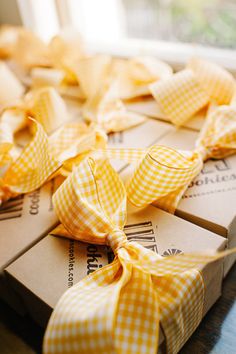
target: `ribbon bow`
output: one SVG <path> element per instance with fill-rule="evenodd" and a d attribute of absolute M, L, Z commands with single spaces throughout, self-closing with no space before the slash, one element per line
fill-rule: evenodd
<path fill-rule="evenodd" d="M 98 128 L 81 123 L 68 123 L 49 137 L 48 137 L 40 123 L 32 119 L 29 119 L 34 130 L 34 136 L 17 155 L 17 158 L 13 159 L 11 149 L 14 142 L 8 143 L 6 139 L 0 146 L 0 163 L 4 164 L 9 163 L 2 178 L 0 187 L 1 191 L 0 196 L 0 203 L 8 199 L 16 193 L 26 193 L 34 190 L 38 188 L 50 179 L 54 177 L 58 174 L 66 176 L 71 172 L 74 165 L 79 163 L 93 149 L 100 148 L 104 148 L 106 144 L 106 135 Z M 12 138 L 11 134 L 8 139 Z M 1 129 L 0 131 L 0 139 L 1 137 Z"/>
<path fill-rule="evenodd" d="M 198 139 L 196 143 L 196 148 L 193 152 L 187 151 L 178 151 L 164 146 L 154 145 L 147 150 L 137 149 L 109 149 L 101 153 L 107 156 L 124 160 L 139 163 L 130 179 L 127 182 L 127 194 L 130 201 L 135 205 L 139 207 L 143 207 L 147 204 L 153 203 L 157 206 L 172 213 L 174 212 L 182 196 L 190 183 L 200 172 L 203 166 L 203 162 L 210 158 L 219 159 L 223 158 L 236 152 L 236 109 L 233 104 L 228 106 L 219 106 L 209 113 Z"/>
<path fill-rule="evenodd" d="M 204 286 L 202 277 L 196 267 L 221 257 L 224 254 L 208 255 L 182 255 L 164 258 L 136 243 L 128 241 L 123 230 L 126 220 L 126 192 L 123 184 L 119 177 L 107 160 L 97 163 L 91 158 L 87 158 L 80 164 L 54 194 L 53 201 L 57 213 L 62 224 L 53 233 L 91 243 L 109 245 L 115 253 L 115 258 L 112 263 L 96 271 L 65 292 L 56 306 L 48 325 L 44 342 L 44 354 L 55 353 L 75 352 L 81 354 L 94 352 L 109 353 L 157 353 L 160 320 L 166 336 L 168 353 L 176 353 L 193 332 L 201 320 L 204 295 Z"/>
<path fill-rule="evenodd" d="M 177 126 L 181 126 L 198 111 L 205 106 L 210 103 L 221 105 L 228 105 L 232 98 L 236 88 L 235 80 L 231 74 L 216 64 L 199 59 L 192 59 L 187 66 L 187 68 L 175 74 L 171 77 L 153 84 L 150 87 L 151 92 L 164 114 Z"/>
<path fill-rule="evenodd" d="M 147 119 L 142 116 L 127 112 L 123 104 L 115 99 L 111 99 L 108 94 L 101 98 L 101 110 L 104 115 L 100 120 L 101 112 L 97 115 L 97 122 L 86 126 L 79 118 L 77 122 L 70 122 L 71 118 L 67 110 L 65 103 L 55 89 L 51 87 L 45 87 L 27 94 L 22 101 L 18 103 L 18 106 L 7 109 L 0 119 L 0 166 L 4 166 L 9 165 L 1 180 L 0 191 L 0 202 L 3 202 L 15 193 L 26 193 L 38 188 L 50 178 L 53 178 L 60 168 L 60 174 L 67 176 L 71 171 L 74 164 L 78 164 L 93 149 L 105 148 L 107 138 L 103 129 L 110 131 L 122 130 L 141 123 Z M 15 133 L 28 125 L 34 133 L 33 138 L 27 143 L 23 149 L 17 147 L 15 140 Z M 29 119 L 28 116 L 32 116 L 35 120 Z"/>

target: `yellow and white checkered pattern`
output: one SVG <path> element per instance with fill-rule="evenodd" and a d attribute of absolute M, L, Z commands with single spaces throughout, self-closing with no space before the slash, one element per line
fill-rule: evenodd
<path fill-rule="evenodd" d="M 91 274 L 65 293 L 57 305 L 50 320 L 45 336 L 44 347 L 45 354 L 54 353 L 152 353 L 157 353 L 160 321 L 165 334 L 168 353 L 177 353 L 201 321 L 204 298 L 204 282 L 198 267 L 236 251 L 235 249 L 219 254 L 209 255 L 180 255 L 164 258 L 134 242 L 129 243 L 123 230 L 126 220 L 126 192 L 132 203 L 142 207 L 154 202 L 166 210 L 173 211 L 190 181 L 200 172 L 204 160 L 210 157 L 221 158 L 235 152 L 236 146 L 235 81 L 231 75 L 216 65 L 201 60 L 192 60 L 185 70 L 173 75 L 167 66 L 162 65 L 168 77 L 151 86 L 152 92 L 163 112 L 178 126 L 182 124 L 201 108 L 213 102 L 232 105 L 219 107 L 209 115 L 193 152 L 179 152 L 163 146 L 154 146 L 146 150 L 102 150 L 107 157 L 118 157 L 131 162 L 138 162 L 138 166 L 128 184 L 126 190 L 119 177 L 106 159 L 97 161 L 87 157 L 91 150 L 105 148 L 106 136 L 101 130 L 93 126 L 88 127 L 80 122 L 68 123 L 69 118 L 65 104 L 54 88 L 47 87 L 33 92 L 30 100 L 25 97 L 22 122 L 1 116 L 0 125 L 0 165 L 10 164 L 0 181 L 0 201 L 5 200 L 16 193 L 26 193 L 39 187 L 59 172 L 69 176 L 57 191 L 53 198 L 54 205 L 62 224 L 53 231 L 57 234 L 83 241 L 111 246 L 116 256 L 113 263 Z M 19 30 L 12 56 L 25 68 L 51 65 L 62 69 L 65 84 L 79 84 L 88 98 L 83 111 L 85 118 L 96 123 L 107 132 L 123 130 L 143 122 L 146 118 L 126 111 L 119 98 L 118 87 L 109 57 L 85 58 L 79 38 L 55 37 L 48 46 L 28 31 Z M 25 120 L 29 113 L 36 119 L 31 124 L 35 131 L 34 136 L 17 157 L 13 159 L 14 133 L 25 125 Z M 150 83 L 161 65 L 146 60 L 133 63 L 130 74 L 135 82 Z M 24 91 L 16 79 L 12 84 L 14 99 L 19 98 Z M 0 91 L 0 100 L 4 105 L 7 92 L 7 102 L 12 90 Z M 80 61 L 80 69 L 75 70 L 74 63 Z M 73 43 L 80 43 L 76 51 Z M 49 138 L 46 133 L 54 133 Z"/>
<path fill-rule="evenodd" d="M 167 117 L 177 126 L 181 126 L 198 111 L 210 103 L 215 103 L 221 105 L 227 105 L 231 102 L 235 89 L 236 82 L 231 74 L 216 64 L 199 59 L 192 59 L 188 64 L 186 69 L 180 71 L 169 78 L 162 80 L 150 85 L 150 89 L 153 96 L 157 102 L 160 108 Z"/>
<path fill-rule="evenodd" d="M 13 162 L 7 170 L 3 178 L 3 182 L 5 186 L 9 187 L 12 192 L 19 193 L 24 193 L 32 191 L 38 188 L 61 166 L 60 162 L 56 160 L 54 156 L 50 154 L 48 138 L 40 124 L 34 121 L 35 133 L 34 137 L 30 142 L 23 150 L 19 157 Z"/>
<path fill-rule="evenodd" d="M 191 152 L 178 151 L 164 146 L 155 145 L 146 150 L 140 149 L 108 149 L 99 153 L 111 158 L 115 158 L 138 163 L 138 164 L 133 174 L 127 183 L 127 194 L 130 201 L 138 207 L 143 207 L 147 204 L 152 203 L 159 207 L 172 213 L 174 212 L 182 196 L 190 183 L 200 172 L 203 166 L 203 162 L 209 158 L 223 158 L 236 152 L 236 110 L 234 106 L 220 106 L 209 113 L 196 144 L 196 149 Z"/>
<path fill-rule="evenodd" d="M 177 353 L 196 328 L 201 320 L 204 300 L 204 285 L 202 277 L 197 267 L 224 256 L 224 253 L 207 256 L 203 255 L 181 255 L 164 258 L 134 242 L 128 242 L 123 229 L 126 219 L 126 193 L 122 182 L 107 160 L 101 160 L 97 163 L 91 158 L 87 158 L 78 166 L 57 191 L 53 198 L 55 209 L 66 231 L 66 236 L 79 240 L 92 243 L 110 245 L 115 253 L 115 259 L 112 263 L 93 273 L 65 292 L 59 301 L 52 315 L 47 328 L 44 341 L 44 354 L 69 353 L 118 353 L 157 354 L 160 321 L 165 332 L 167 349 L 167 353 Z"/>
<path fill-rule="evenodd" d="M 187 67 L 193 71 L 201 85 L 206 91 L 210 97 L 210 101 L 218 104 L 219 105 L 228 105 L 230 102 L 234 93 L 235 81 L 234 77 L 227 71 L 218 65 L 214 63 L 203 60 L 198 58 L 194 58 L 189 61 Z"/>
<path fill-rule="evenodd" d="M 45 87 L 38 90 L 32 94 L 32 97 L 28 105 L 31 106 L 29 115 L 30 115 L 41 124 L 47 133 L 50 134 L 57 129 L 70 120 L 69 114 L 68 114 L 65 103 L 56 90 L 52 87 Z"/>
<path fill-rule="evenodd" d="M 25 102 L 20 103 L 16 106 L 8 109 L 3 112 L 0 118 L 0 166 L 3 170 L 1 184 L 0 204 L 12 196 L 16 193 L 26 193 L 38 188 L 50 178 L 52 178 L 59 174 L 66 176 L 71 173 L 73 166 L 79 164 L 86 155 L 92 150 L 106 147 L 107 136 L 103 130 L 93 124 L 89 126 L 79 120 L 71 123 L 65 123 L 68 119 L 66 112 L 65 104 L 62 99 L 53 88 L 45 88 L 25 97 Z M 15 133 L 23 128 L 31 128 L 33 137 L 26 133 L 24 144 L 24 148 L 18 146 L 15 140 Z M 49 131 L 54 130 L 57 126 L 62 126 L 49 136 L 48 136 L 44 129 L 45 126 Z M 29 111 L 33 111 L 37 120 L 28 118 Z"/>
<path fill-rule="evenodd" d="M 91 149 L 97 149 L 101 147 L 105 148 L 106 146 L 107 136 L 102 130 L 95 126 L 89 126 L 82 122 L 72 122 L 65 125 L 49 137 L 50 152 L 55 156 L 57 156 L 58 161 L 64 162 L 70 159 L 91 151 Z"/>
<path fill-rule="evenodd" d="M 177 126 L 181 125 L 191 117 L 199 110 L 205 106 L 209 101 L 209 97 L 206 91 L 203 89 L 192 71 L 188 69 L 186 69 L 175 74 L 169 79 L 163 80 L 151 85 L 150 88 L 151 92 L 158 104 L 161 109 L 172 122 Z"/>

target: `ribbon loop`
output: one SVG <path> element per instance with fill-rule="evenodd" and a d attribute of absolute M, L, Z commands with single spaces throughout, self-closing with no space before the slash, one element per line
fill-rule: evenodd
<path fill-rule="evenodd" d="M 113 230 L 119 230 L 123 228 L 125 223 L 126 217 L 125 206 L 126 208 L 126 194 L 125 189 L 119 177 L 106 159 L 98 162 L 91 158 L 85 158 L 78 167 L 75 167 L 73 171 L 56 192 L 53 197 L 53 201 L 55 209 L 60 220 L 69 233 L 79 240 L 100 244 L 106 244 L 106 239 L 108 234 L 112 233 Z"/>
<path fill-rule="evenodd" d="M 175 74 L 171 77 L 165 80 L 150 85 L 150 89 L 152 94 L 157 102 L 159 106 L 166 115 L 176 126 L 180 126 L 192 116 L 199 110 L 205 106 L 209 101 L 209 97 L 206 91 L 203 89 L 192 71 L 188 69 L 185 69 Z"/>
<path fill-rule="evenodd" d="M 141 161 L 127 185 L 127 194 L 132 203 L 138 206 L 144 206 L 144 201 L 148 203 L 155 202 L 155 205 L 170 212 L 174 212 L 189 183 L 200 173 L 204 161 L 210 158 L 223 158 L 236 152 L 236 109 L 232 106 L 220 106 L 210 111 L 196 143 L 196 149 L 192 152 L 181 153 L 177 151 L 164 147 L 152 147 L 149 151 L 149 155 Z"/>
<path fill-rule="evenodd" d="M 56 159 L 50 152 L 48 138 L 41 125 L 32 119 L 32 123 L 35 130 L 35 134 L 33 138 L 28 145 L 26 145 L 21 154 L 10 166 L 6 172 L 3 178 L 5 185 L 9 187 L 13 192 L 20 193 L 24 193 L 35 190 L 41 186 L 61 165 Z"/>
<path fill-rule="evenodd" d="M 201 85 L 206 91 L 210 97 L 210 101 L 214 102 L 220 105 L 229 104 L 232 98 L 235 86 L 235 81 L 233 76 L 227 71 L 223 68 L 216 64 L 199 58 L 192 58 L 188 63 L 187 67 L 193 71 Z"/>
<path fill-rule="evenodd" d="M 176 126 L 180 126 L 193 116 L 198 111 L 210 103 L 215 103 L 221 105 L 228 105 L 232 100 L 235 89 L 235 79 L 231 74 L 216 64 L 200 59 L 192 59 L 188 64 L 186 69 L 183 70 L 164 80 L 162 80 L 150 85 L 151 92 L 156 101 L 163 112 Z"/>

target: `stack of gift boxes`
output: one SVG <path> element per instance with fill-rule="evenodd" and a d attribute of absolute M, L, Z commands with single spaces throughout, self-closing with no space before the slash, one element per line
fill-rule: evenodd
<path fill-rule="evenodd" d="M 0 267 L 1 273 L 0 296 L 23 315 L 27 311 L 41 325 L 45 327 L 53 309 L 64 292 L 85 277 L 113 260 L 113 253 L 108 246 L 95 245 L 59 237 L 52 232 L 59 221 L 53 209 L 52 196 L 61 181 L 55 178 L 34 191 L 26 194 L 17 196 L 3 203 L 0 209 Z M 235 207 L 236 187 L 236 156 L 233 155 L 220 160 L 210 160 L 205 163 L 201 172 L 189 186 L 177 207 L 174 215 L 151 205 L 141 209 L 129 204 L 127 222 L 124 230 L 129 241 L 138 241 L 145 247 L 165 257 L 181 253 L 199 252 L 209 250 L 217 251 L 236 246 L 236 211 Z M 204 109 L 199 112 L 180 128 L 176 129 L 161 111 L 154 99 L 150 96 L 127 102 L 126 108 L 131 111 L 146 115 L 150 118 L 139 125 L 120 132 L 116 132 L 108 134 L 108 148 L 147 148 L 154 144 L 158 144 L 181 150 L 193 150 L 206 113 Z M 204 315 L 221 295 L 222 281 L 235 261 L 235 254 L 201 268 L 205 286 Z M 127 162 L 110 159 L 111 164 L 125 182 L 132 173 L 135 167 Z M 75 98 L 67 97 L 65 101 L 75 117 L 80 114 Z M 165 341 L 163 333 L 159 338 L 160 352 Z M 20 83 L 17 94 L 23 93 Z M 36 71 L 33 77 L 39 80 Z M 61 93 L 67 94 L 64 87 Z"/>

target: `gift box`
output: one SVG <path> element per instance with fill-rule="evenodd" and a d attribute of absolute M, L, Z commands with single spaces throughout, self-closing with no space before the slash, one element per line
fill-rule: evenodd
<path fill-rule="evenodd" d="M 3 269 L 10 263 L 47 234 L 53 227 L 58 224 L 58 220 L 53 210 L 52 200 L 52 196 L 57 186 L 57 180 L 52 180 L 39 189 L 27 194 L 18 196 L 9 200 L 2 205 L 0 211 L 0 223 L 1 227 L 0 238 L 0 269 Z"/>
<path fill-rule="evenodd" d="M 227 238 L 228 248 L 236 247 L 236 211 L 235 207 L 236 193 L 236 156 L 233 155 L 221 160 L 209 160 L 205 163 L 200 175 L 190 184 L 186 192 L 177 207 L 175 214 L 180 217 L 220 235 Z M 198 133 L 182 128 L 174 131 L 159 140 L 158 144 L 163 145 L 182 150 L 193 150 Z M 231 255 L 226 258 L 224 264 L 224 275 L 226 275 L 236 259 L 235 255 Z M 130 172 L 128 170 L 124 173 L 128 176 Z"/>
<path fill-rule="evenodd" d="M 171 123 L 170 120 L 164 113 L 158 105 L 156 101 L 155 101 L 153 97 L 148 97 L 146 98 L 142 98 L 142 100 L 138 99 L 132 101 L 126 102 L 126 106 L 128 110 L 135 112 L 135 113 L 144 114 L 151 118 L 157 119 L 164 122 Z M 196 113 L 192 118 L 183 124 L 183 127 L 198 131 L 200 130 L 204 122 L 206 115 L 206 108 L 204 108 Z"/>
<path fill-rule="evenodd" d="M 0 296 L 13 307 L 19 309 L 20 313 L 22 309 L 20 304 L 16 305 L 19 301 L 8 286 L 3 273 L 3 269 L 26 251 L 41 239 L 59 223 L 56 215 L 53 210 L 52 200 L 52 196 L 57 186 L 58 180 L 52 180 L 39 189 L 33 192 L 13 198 L 3 204 L 0 209 L 0 226 L 1 224 L 0 234 Z"/>
<path fill-rule="evenodd" d="M 100 246 L 54 236 L 48 235 L 8 267 L 5 272 L 10 284 L 20 296 L 32 317 L 41 325 L 45 327 L 52 310 L 63 293 L 88 274 L 112 261 L 113 254 L 108 246 Z M 154 207 L 150 206 L 142 210 L 129 206 L 128 211 L 128 219 L 124 230 L 129 241 L 137 241 L 147 248 L 166 257 L 170 255 L 186 252 L 196 252 L 210 250 L 224 250 L 227 241 L 222 237 Z M 204 315 L 220 296 L 223 273 L 222 261 L 217 261 L 201 269 L 205 284 Z M 164 343 L 163 332 L 160 337 L 160 353 Z M 35 263 L 35 259 L 40 260 Z"/>

